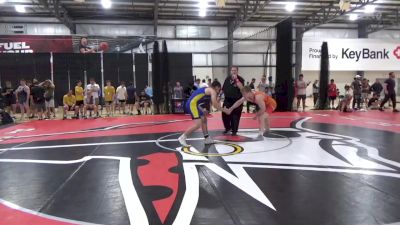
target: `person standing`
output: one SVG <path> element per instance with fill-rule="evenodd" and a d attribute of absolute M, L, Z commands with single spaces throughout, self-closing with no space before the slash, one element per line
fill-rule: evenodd
<path fill-rule="evenodd" d="M 250 85 L 248 85 L 251 90 L 255 90 L 255 83 L 256 79 L 254 78 L 252 78 L 251 82 L 248 84 Z M 247 113 L 250 113 L 250 106 L 253 105 L 255 105 L 249 101 L 246 102 Z"/>
<path fill-rule="evenodd" d="M 314 106 L 316 106 L 319 96 L 319 81 L 317 80 L 315 80 L 313 84 L 313 100 Z"/>
<path fill-rule="evenodd" d="M 225 79 L 222 89 L 225 97 L 223 104 L 223 106 L 229 108 L 237 101 L 242 98 L 242 94 L 239 88 L 236 83 L 239 82 L 243 85 L 245 82 L 242 77 L 238 75 L 238 67 L 233 65 L 230 71 L 231 75 Z M 241 105 L 232 111 L 229 115 L 223 112 L 222 115 L 223 123 L 225 128 L 224 135 L 231 131 L 232 135 L 236 135 L 238 131 L 239 124 L 242 111 L 243 107 L 243 103 Z"/>
<path fill-rule="evenodd" d="M 173 96 L 174 99 L 183 99 L 183 88 L 180 83 L 181 82 L 176 82 L 176 85 L 173 90 L 174 95 Z"/>
<path fill-rule="evenodd" d="M 136 87 L 135 87 L 133 82 L 132 81 L 126 89 L 127 93 L 127 101 L 126 101 L 128 108 L 128 114 L 130 115 L 134 115 L 133 113 L 134 109 L 137 104 L 136 101 L 138 98 L 136 91 Z M 138 114 L 140 114 L 139 111 L 138 106 L 136 110 L 137 110 Z"/>
<path fill-rule="evenodd" d="M 16 94 L 16 102 L 18 103 L 21 113 L 21 118 L 19 119 L 23 120 L 24 118 L 24 116 L 25 112 L 28 116 L 29 114 L 29 102 L 30 90 L 28 86 L 26 85 L 26 81 L 23 79 L 20 80 L 20 85 L 15 92 Z"/>
<path fill-rule="evenodd" d="M 115 92 L 115 88 L 111 85 L 111 81 L 109 80 L 106 81 L 106 85 L 104 88 L 104 99 L 106 107 L 107 116 L 113 115 L 114 111 L 114 101 L 113 103 Z"/>
<path fill-rule="evenodd" d="M 122 113 L 125 114 L 125 105 L 127 97 L 127 91 L 125 86 L 125 82 L 123 81 L 121 81 L 120 85 L 116 90 L 116 94 L 118 102 L 119 108 L 119 112 L 121 115 L 121 110 L 122 108 Z"/>
<path fill-rule="evenodd" d="M 302 103 L 303 109 L 303 113 L 305 111 L 305 107 L 306 93 L 306 89 L 307 87 L 311 82 L 306 83 L 304 80 L 304 75 L 302 74 L 300 74 L 298 79 L 299 80 L 295 81 L 295 90 L 297 90 L 297 110 L 299 110 L 300 104 L 301 101 Z"/>
<path fill-rule="evenodd" d="M 360 75 L 356 75 L 353 82 L 352 81 L 351 87 L 353 91 L 353 103 L 352 105 L 353 109 L 360 109 L 361 107 L 361 103 L 362 95 L 361 97 L 362 92 L 362 88 L 361 77 Z M 357 103 L 357 108 L 355 108 L 355 107 Z"/>
<path fill-rule="evenodd" d="M 399 112 L 396 108 L 396 101 L 395 82 L 395 76 L 394 72 L 390 72 L 389 74 L 389 78 L 385 80 L 384 87 L 385 98 L 384 99 L 381 103 L 379 110 L 382 111 L 384 111 L 383 107 L 386 102 L 390 99 L 391 99 L 393 108 L 393 112 Z"/>
<path fill-rule="evenodd" d="M 263 75 L 260 82 L 257 87 L 259 91 L 266 93 L 267 93 L 268 89 L 268 85 L 266 81 L 266 75 Z"/>
<path fill-rule="evenodd" d="M 39 117 L 39 120 L 43 120 L 43 115 L 46 111 L 45 99 L 44 95 L 45 93 L 45 89 L 41 86 L 40 86 L 38 81 L 36 80 L 33 81 L 33 87 L 32 85 L 31 92 L 32 100 L 34 104 L 35 108 L 34 109 L 35 113 L 37 113 Z"/>
<path fill-rule="evenodd" d="M 89 81 L 90 82 L 86 87 L 86 94 L 90 94 L 93 98 L 94 104 L 96 107 L 98 109 L 99 101 L 99 96 L 100 88 L 98 84 L 96 83 L 94 78 L 90 78 Z M 97 109 L 97 113 L 98 111 Z M 97 114 L 96 116 L 98 116 Z"/>
<path fill-rule="evenodd" d="M 84 100 L 84 90 L 82 86 L 82 83 L 79 79 L 76 83 L 75 89 L 76 105 L 77 106 L 79 107 L 78 113 L 74 116 L 77 118 L 79 118 L 79 110 L 81 114 L 83 117 Z"/>
<path fill-rule="evenodd" d="M 335 106 L 335 101 L 337 97 L 337 87 L 334 81 L 334 79 L 332 79 L 331 78 L 330 83 L 328 86 L 328 93 L 329 103 L 329 107 L 330 109 L 334 109 L 335 108 L 334 104 Z"/>
<path fill-rule="evenodd" d="M 39 85 L 43 87 L 45 91 L 44 97 L 45 97 L 46 114 L 46 118 L 49 119 L 50 119 L 51 114 L 53 114 L 53 118 L 55 118 L 55 109 L 54 94 L 55 86 L 52 81 L 48 79 L 41 83 Z"/>
<path fill-rule="evenodd" d="M 363 78 L 362 83 L 362 102 L 365 106 L 366 110 L 368 108 L 369 96 L 371 91 L 370 90 L 369 80 L 368 80 L 365 78 Z"/>

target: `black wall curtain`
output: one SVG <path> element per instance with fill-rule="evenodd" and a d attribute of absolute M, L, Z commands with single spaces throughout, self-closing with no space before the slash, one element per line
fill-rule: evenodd
<path fill-rule="evenodd" d="M 106 80 L 110 80 L 115 88 L 119 86 L 121 81 L 125 81 L 127 84 L 131 82 L 133 82 L 133 58 L 132 54 L 112 53 L 107 53 L 103 55 L 104 78 L 104 83 Z"/>
<path fill-rule="evenodd" d="M 292 18 L 289 18 L 276 25 L 277 32 L 276 45 L 276 89 L 277 107 L 276 111 L 292 111 L 292 104 L 294 96 L 294 89 L 293 82 L 294 82 L 292 74 L 293 66 L 292 60 L 293 44 L 292 40 L 293 34 L 293 23 Z"/>
<path fill-rule="evenodd" d="M 163 98 L 164 108 L 165 106 L 164 112 L 169 113 L 170 111 L 169 103 L 170 101 L 170 96 L 172 92 L 171 90 L 170 75 L 169 55 L 166 41 L 164 40 L 162 45 L 161 64 L 161 70 L 160 72 L 162 84 L 161 83 L 162 88 Z"/>
<path fill-rule="evenodd" d="M 138 91 L 138 95 L 139 93 L 139 92 L 144 90 L 146 86 L 149 83 L 148 78 L 148 54 L 135 54 L 135 58 L 134 56 L 135 62 L 135 73 L 136 87 Z"/>
<path fill-rule="evenodd" d="M 155 41 L 153 47 L 152 62 L 152 66 L 153 94 L 153 100 L 155 104 L 155 113 L 159 113 L 158 109 L 158 105 L 162 103 L 163 99 L 163 95 L 161 91 L 159 90 L 162 90 L 162 85 L 160 69 L 160 57 L 159 46 L 158 41 Z"/>
<path fill-rule="evenodd" d="M 317 104 L 316 108 L 320 110 L 322 110 L 327 109 L 329 104 L 328 99 L 328 94 L 329 74 L 329 57 L 328 46 L 327 42 L 323 42 L 321 49 L 321 54 L 320 75 L 320 79 L 319 77 L 320 82 L 319 97 L 319 101 Z"/>
<path fill-rule="evenodd" d="M 190 53 L 169 53 L 170 82 L 171 86 L 175 86 L 175 84 L 178 80 L 181 84 L 181 86 L 186 87 L 192 80 L 193 82 L 193 69 L 192 54 Z"/>

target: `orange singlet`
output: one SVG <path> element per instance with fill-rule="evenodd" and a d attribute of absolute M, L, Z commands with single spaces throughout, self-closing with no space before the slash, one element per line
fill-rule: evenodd
<path fill-rule="evenodd" d="M 263 96 L 266 109 L 265 111 L 269 114 L 271 114 L 276 108 L 277 104 L 275 100 L 271 97 L 265 94 L 264 92 L 263 92 L 258 91 L 254 92 L 255 97 L 259 95 L 261 95 Z"/>

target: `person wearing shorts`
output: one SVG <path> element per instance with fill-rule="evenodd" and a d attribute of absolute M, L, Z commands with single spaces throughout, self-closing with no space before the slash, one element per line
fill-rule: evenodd
<path fill-rule="evenodd" d="M 20 108 L 21 114 L 21 118 L 19 119 L 23 120 L 24 118 L 24 116 L 25 112 L 28 116 L 29 114 L 29 102 L 30 90 L 28 86 L 26 85 L 26 81 L 23 79 L 20 80 L 20 85 L 15 92 L 16 94 L 16 101 Z"/>
<path fill-rule="evenodd" d="M 124 81 L 121 81 L 120 86 L 117 88 L 116 93 L 117 98 L 119 107 L 119 112 L 121 115 L 121 110 L 122 108 L 122 113 L 125 114 L 125 107 L 127 96 L 127 90 Z"/>
<path fill-rule="evenodd" d="M 139 101 L 139 105 L 140 109 L 142 112 L 142 114 L 147 114 L 148 112 L 148 110 L 151 104 L 151 100 L 150 96 L 149 96 L 144 92 L 146 91 L 142 91 L 140 95 L 138 97 Z"/>
<path fill-rule="evenodd" d="M 295 88 L 297 92 L 297 110 L 299 110 L 300 104 L 301 101 L 302 103 L 303 109 L 303 113 L 305 111 L 305 107 L 306 93 L 306 89 L 307 87 L 311 82 L 306 83 L 304 80 L 304 75 L 300 73 L 299 78 L 295 83 Z"/>
<path fill-rule="evenodd" d="M 95 105 L 95 100 L 93 96 L 92 96 L 90 92 L 87 92 L 84 102 L 84 119 L 88 118 L 87 113 L 87 111 L 94 111 L 95 118 L 97 117 L 97 113 L 98 109 L 96 103 Z"/>
<path fill-rule="evenodd" d="M 185 107 L 187 112 L 190 112 L 191 116 L 195 123 L 184 132 L 178 139 L 179 143 L 183 146 L 188 146 L 186 140 L 189 135 L 201 127 L 204 137 L 204 144 L 212 144 L 216 142 L 210 137 L 208 133 L 207 120 L 207 113 L 205 109 L 203 99 L 208 96 L 211 96 L 211 101 L 214 107 L 218 110 L 223 111 L 227 113 L 229 111 L 225 108 L 223 109 L 217 99 L 217 97 L 221 89 L 221 85 L 218 81 L 214 81 L 210 87 L 200 88 L 194 91 L 186 103 Z"/>
<path fill-rule="evenodd" d="M 115 92 L 116 94 L 115 88 L 111 85 L 111 81 L 109 80 L 106 81 L 106 85 L 104 88 L 104 99 L 106 107 L 107 116 L 113 115 L 114 111 L 114 103 L 113 103 Z"/>
<path fill-rule="evenodd" d="M 276 101 L 270 96 L 263 92 L 257 91 L 253 91 L 250 87 L 246 86 L 241 88 L 242 93 L 243 97 L 239 100 L 231 107 L 229 109 L 229 113 L 233 111 L 233 110 L 241 105 L 245 101 L 251 102 L 255 104 L 258 110 L 254 118 L 252 119 L 258 120 L 259 124 L 259 133 L 256 139 L 260 141 L 264 140 L 264 136 L 268 134 L 270 130 L 270 120 L 269 115 L 276 109 L 277 105 Z"/>
<path fill-rule="evenodd" d="M 38 81 L 36 80 L 35 80 L 31 89 L 31 92 L 32 100 L 34 104 L 34 108 L 33 110 L 38 114 L 39 120 L 43 120 L 43 114 L 46 112 L 45 101 L 44 97 L 45 91 L 43 87 L 39 85 Z"/>
<path fill-rule="evenodd" d="M 370 81 L 365 78 L 363 78 L 362 83 L 362 93 L 361 95 L 363 104 L 364 104 L 366 109 L 368 108 L 369 98 L 371 92 L 369 82 Z"/>
<path fill-rule="evenodd" d="M 55 109 L 54 94 L 55 86 L 52 81 L 48 79 L 49 80 L 46 80 L 40 84 L 39 85 L 43 87 L 45 90 L 45 95 L 44 93 L 45 100 L 45 104 L 47 112 L 46 111 L 47 116 L 46 114 L 47 119 L 50 119 L 50 115 L 53 114 L 53 118 L 55 118 Z"/>
<path fill-rule="evenodd" d="M 136 93 L 136 89 L 133 83 L 134 82 L 130 83 L 128 87 L 126 88 L 127 92 L 127 102 L 128 110 L 130 115 L 134 115 L 133 114 L 134 109 L 137 104 L 136 105 L 136 100 L 138 97 Z M 139 111 L 138 108 L 137 111 Z"/>
<path fill-rule="evenodd" d="M 76 98 L 73 94 L 73 91 L 71 90 L 69 90 L 67 94 L 63 96 L 63 118 L 64 120 L 67 119 L 67 112 L 70 111 L 74 111 L 75 113 L 75 118 L 79 118 L 77 116 L 79 109 L 78 105 L 77 107 L 76 104 Z"/>
<path fill-rule="evenodd" d="M 75 87 L 75 91 L 76 105 L 77 106 L 79 107 L 78 114 L 75 116 L 79 118 L 79 110 L 81 114 L 83 114 L 84 102 L 84 90 L 82 86 L 82 82 L 79 80 L 78 80 Z"/>
<path fill-rule="evenodd" d="M 336 108 L 335 107 L 335 101 L 337 97 L 337 87 L 334 81 L 334 79 L 331 79 L 330 82 L 330 84 L 328 84 L 328 90 L 329 106 L 332 109 Z"/>

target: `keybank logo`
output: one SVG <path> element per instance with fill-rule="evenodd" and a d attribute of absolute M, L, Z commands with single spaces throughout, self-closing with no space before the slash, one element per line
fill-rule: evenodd
<path fill-rule="evenodd" d="M 342 58 L 345 59 L 355 59 L 356 63 L 357 62 L 361 59 L 389 59 L 389 50 L 386 50 L 385 48 L 379 51 L 375 51 L 371 50 L 368 48 L 363 48 L 362 50 L 356 51 L 350 50 L 350 48 L 342 48 Z M 400 51 L 398 51 L 399 55 L 400 57 Z"/>
<path fill-rule="evenodd" d="M 393 53 L 396 58 L 400 60 L 400 46 L 396 46 L 398 47 L 393 51 Z"/>

